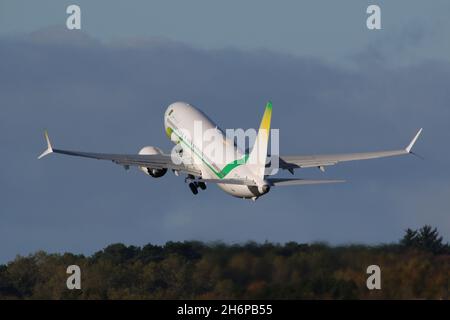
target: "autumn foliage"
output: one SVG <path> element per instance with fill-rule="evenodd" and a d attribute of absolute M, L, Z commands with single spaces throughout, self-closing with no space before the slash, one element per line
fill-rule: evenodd
<path fill-rule="evenodd" d="M 403 239 L 397 244 L 373 246 L 353 245 L 334 247 L 319 243 L 309 244 L 287 243 L 283 245 L 267 243 L 259 244 L 252 242 L 240 245 L 228 245 L 221 243 L 207 244 L 195 241 L 185 242 L 169 242 L 162 246 L 149 244 L 142 247 L 113 244 L 89 257 L 69 253 L 61 254 L 36 253 L 26 257 L 19 257 L 6 265 L 0 265 L 0 299 L 228 299 L 232 298 L 263 299 L 449 299 L 450 273 L 450 250 L 448 244 L 443 244 L 436 230 L 426 226 L 419 230 L 407 230 Z M 81 290 L 68 290 L 66 286 L 66 267 L 74 264 L 81 267 Z M 380 266 L 382 274 L 382 290 L 367 290 L 367 267 L 374 264 Z"/>

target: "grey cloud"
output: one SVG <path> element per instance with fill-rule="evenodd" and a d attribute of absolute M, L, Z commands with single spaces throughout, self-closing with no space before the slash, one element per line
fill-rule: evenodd
<path fill-rule="evenodd" d="M 47 29 L 34 34 L 0 39 L 0 140 L 2 147 L 0 170 L 2 203 L 0 233 L 0 261 L 6 261 L 18 253 L 25 254 L 35 250 L 91 252 L 111 242 L 139 244 L 188 239 L 238 241 L 254 240 L 289 241 L 369 242 L 397 241 L 405 227 L 416 227 L 426 223 L 437 226 L 446 239 L 450 240 L 450 227 L 448 195 L 450 174 L 448 167 L 450 152 L 446 146 L 450 131 L 450 66 L 447 62 L 433 61 L 398 67 L 380 64 L 370 68 L 368 55 L 351 69 L 310 58 L 298 57 L 264 50 L 244 51 L 235 49 L 207 50 L 160 38 L 126 40 L 104 43 L 85 35 L 61 30 Z M 273 126 L 280 129 L 282 153 L 346 152 L 399 147 L 407 143 L 419 126 L 425 127 L 423 136 L 418 142 L 416 151 L 425 157 L 424 161 L 411 157 L 345 164 L 329 168 L 325 177 L 349 179 L 345 185 L 278 189 L 254 203 L 228 197 L 213 186 L 194 198 L 181 179 L 170 174 L 159 180 L 154 180 L 134 171 L 127 172 L 109 163 L 52 156 L 38 162 L 36 157 L 44 146 L 42 130 L 47 127 L 56 146 L 90 151 L 137 152 L 143 145 L 157 145 L 167 150 L 172 146 L 163 133 L 162 116 L 167 104 L 177 100 L 186 100 L 201 108 L 224 128 L 257 126 L 265 102 L 270 99 L 274 104 Z M 296 172 L 300 177 L 324 177 L 317 169 Z"/>

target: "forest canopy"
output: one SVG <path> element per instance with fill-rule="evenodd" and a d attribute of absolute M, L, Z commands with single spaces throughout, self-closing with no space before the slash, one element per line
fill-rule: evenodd
<path fill-rule="evenodd" d="M 222 243 L 204 243 L 195 241 L 169 242 L 162 246 L 150 244 L 141 247 L 112 244 L 90 256 L 78 255 L 70 253 L 52 254 L 41 251 L 25 257 L 21 256 L 5 265 L 0 265 L 0 299 L 303 299 L 409 299 L 413 298 L 448 299 L 450 282 L 450 244 L 444 244 L 436 229 L 425 226 L 418 230 L 407 229 L 399 243 L 374 246 L 359 245 L 331 246 L 323 243 L 301 244 L 294 242 L 279 244 L 250 242 L 237 245 L 229 245 Z M 366 281 L 369 276 L 366 272 L 368 265 L 378 265 L 381 270 L 381 290 L 367 290 Z M 79 265 L 81 272 L 81 290 L 69 290 L 65 283 L 69 276 L 66 272 L 68 265 Z"/>

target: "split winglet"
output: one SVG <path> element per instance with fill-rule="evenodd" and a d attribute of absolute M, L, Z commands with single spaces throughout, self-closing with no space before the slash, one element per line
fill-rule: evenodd
<path fill-rule="evenodd" d="M 404 149 L 409 153 L 411 153 L 411 150 L 414 145 L 416 141 L 420 135 L 423 129 L 424 128 L 420 128 L 416 135 L 415 136 L 411 141 L 410 144 Z"/>
<path fill-rule="evenodd" d="M 44 134 L 47 144 L 47 149 L 37 158 L 40 159 L 47 155 L 51 153 L 53 153 L 53 149 L 51 145 L 47 130 L 46 131 L 45 129 Z"/>

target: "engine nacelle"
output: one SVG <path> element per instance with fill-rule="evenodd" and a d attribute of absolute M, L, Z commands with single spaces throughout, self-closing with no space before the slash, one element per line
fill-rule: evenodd
<path fill-rule="evenodd" d="M 156 168 L 140 167 L 138 168 L 146 174 L 151 176 L 155 178 L 157 178 L 161 177 L 166 174 L 167 170 L 166 168 Z M 151 155 L 162 154 L 163 152 L 159 148 L 152 146 L 146 146 L 141 149 L 138 154 L 141 155 Z"/>

